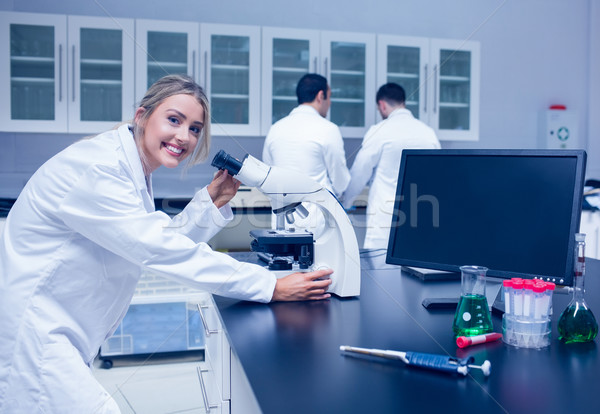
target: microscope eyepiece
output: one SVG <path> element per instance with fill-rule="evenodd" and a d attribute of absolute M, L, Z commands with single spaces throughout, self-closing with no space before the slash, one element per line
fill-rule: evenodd
<path fill-rule="evenodd" d="M 230 175 L 234 176 L 238 174 L 241 168 L 243 163 L 225 152 L 224 150 L 220 150 L 215 156 L 211 162 L 211 166 L 221 170 L 227 170 Z"/>

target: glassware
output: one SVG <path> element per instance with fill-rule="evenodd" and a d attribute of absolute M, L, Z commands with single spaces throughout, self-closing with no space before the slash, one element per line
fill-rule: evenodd
<path fill-rule="evenodd" d="M 559 339 L 565 343 L 586 342 L 593 341 L 597 335 L 598 331 L 598 324 L 592 312 L 588 307 L 584 299 L 585 253 L 585 234 L 579 233 L 575 235 L 576 242 L 575 251 L 575 260 L 574 285 L 573 298 L 561 315 L 558 323 Z"/>
<path fill-rule="evenodd" d="M 460 266 L 461 274 L 461 295 L 454 319 L 453 325 L 454 337 L 479 335 L 492 332 L 493 327 L 485 292 L 485 276 L 488 269 L 480 266 Z"/>

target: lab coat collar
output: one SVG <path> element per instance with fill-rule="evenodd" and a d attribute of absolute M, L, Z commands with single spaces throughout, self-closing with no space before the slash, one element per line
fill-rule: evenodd
<path fill-rule="evenodd" d="M 388 117 L 388 119 L 395 116 L 408 116 L 412 118 L 413 117 L 412 112 L 404 107 L 405 108 L 399 108 L 392 111 Z"/>
<path fill-rule="evenodd" d="M 135 140 L 128 124 L 123 124 L 118 129 L 118 133 L 121 144 L 128 162 L 132 169 L 134 176 L 134 181 L 136 186 L 142 195 L 146 209 L 151 212 L 155 210 L 152 191 L 152 179 L 151 174 L 146 178 Z"/>
<path fill-rule="evenodd" d="M 291 115 L 297 113 L 302 113 L 318 115 L 319 117 L 321 116 L 317 110 L 312 106 L 307 104 L 301 104 L 294 108 L 290 114 Z"/>

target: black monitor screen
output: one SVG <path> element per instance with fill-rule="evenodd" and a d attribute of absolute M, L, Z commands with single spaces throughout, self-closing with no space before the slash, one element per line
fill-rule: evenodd
<path fill-rule="evenodd" d="M 489 276 L 505 278 L 518 277 L 551 279 L 562 285 L 572 285 L 574 235 L 579 229 L 586 156 L 585 151 L 574 150 L 403 150 L 386 263 L 458 272 L 461 265 L 478 265 L 487 267 Z"/>

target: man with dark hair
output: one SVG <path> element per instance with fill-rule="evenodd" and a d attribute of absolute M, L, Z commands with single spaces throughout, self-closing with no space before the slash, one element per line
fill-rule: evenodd
<path fill-rule="evenodd" d="M 295 170 L 312 178 L 324 186 L 338 196 L 342 194 L 350 180 L 341 133 L 338 127 L 326 118 L 331 102 L 331 91 L 324 76 L 316 74 L 306 74 L 299 81 L 296 90 L 299 105 L 291 111 L 289 115 L 275 123 L 267 134 L 263 150 L 263 161 L 268 164 Z"/>
<path fill-rule="evenodd" d="M 327 97 L 329 88 L 327 84 L 327 80 L 323 76 L 316 74 L 306 74 L 299 81 L 296 88 L 296 93 L 298 101 L 298 104 L 310 103 L 314 101 L 319 92 L 323 92 L 324 96 Z"/>
<path fill-rule="evenodd" d="M 366 185 L 370 183 L 367 207 L 367 227 L 363 248 L 368 249 L 387 249 L 402 149 L 437 149 L 441 147 L 433 129 L 413 117 L 412 113 L 405 107 L 405 91 L 399 84 L 388 83 L 380 87 L 376 95 L 376 103 L 383 120 L 370 128 L 364 138 L 351 169 L 351 181 L 343 196 L 343 203 L 346 208 L 352 206 L 354 200 Z"/>

